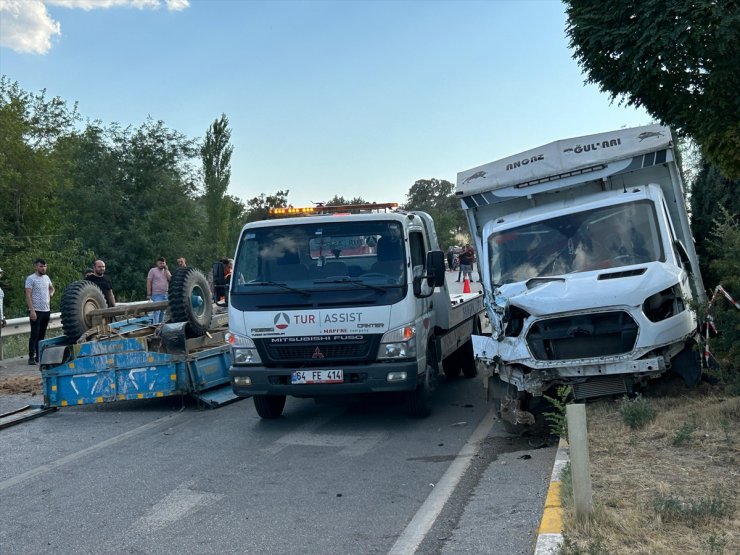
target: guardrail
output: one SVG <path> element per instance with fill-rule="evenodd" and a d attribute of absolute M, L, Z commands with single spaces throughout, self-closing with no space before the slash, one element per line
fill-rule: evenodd
<path fill-rule="evenodd" d="M 3 338 L 18 335 L 29 334 L 31 330 L 29 317 L 21 317 L 7 320 L 6 327 L 0 329 L 0 360 L 4 359 Z M 61 312 L 56 312 L 51 314 L 49 324 L 47 329 L 58 329 L 62 327 L 61 318 Z M 135 301 L 137 302 L 117 303 L 117 306 L 133 306 L 150 303 L 148 301 Z"/>

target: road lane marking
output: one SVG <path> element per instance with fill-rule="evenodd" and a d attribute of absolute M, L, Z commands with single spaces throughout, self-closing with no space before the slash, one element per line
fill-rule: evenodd
<path fill-rule="evenodd" d="M 389 551 L 389 555 L 410 555 L 415 553 L 459 483 L 473 458 L 480 448 L 481 442 L 485 439 L 496 420 L 495 410 L 491 409 L 483 418 L 473 433 L 457 455 L 422 505 Z"/>
<path fill-rule="evenodd" d="M 41 475 L 82 458 L 89 454 L 114 445 L 161 425 L 166 422 L 169 423 L 180 417 L 185 413 L 179 412 L 174 414 L 169 414 L 149 423 L 138 427 L 71 454 L 33 469 L 1 482 L 0 483 L 0 491 L 1 491 Z"/>
<path fill-rule="evenodd" d="M 360 435 L 319 433 L 315 431 L 340 415 L 344 411 L 341 409 L 335 409 L 328 414 L 301 425 L 293 431 L 278 438 L 270 445 L 261 451 L 271 456 L 277 454 L 285 448 L 291 446 L 329 447 L 340 448 L 338 454 L 353 457 L 361 456 L 369 452 L 388 437 L 388 434 L 378 433 L 371 433 Z"/>
<path fill-rule="evenodd" d="M 135 538 L 139 536 L 156 532 L 160 529 L 170 525 L 193 513 L 217 502 L 222 499 L 223 495 L 191 489 L 193 482 L 187 482 L 179 486 L 154 505 L 147 513 L 138 519 L 131 527 L 129 536 Z"/>

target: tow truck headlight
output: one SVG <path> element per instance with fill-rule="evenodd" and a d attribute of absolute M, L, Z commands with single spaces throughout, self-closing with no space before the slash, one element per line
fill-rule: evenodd
<path fill-rule="evenodd" d="M 226 336 L 227 342 L 231 345 L 232 355 L 232 365 L 237 366 L 252 365 L 261 364 L 261 359 L 253 340 L 251 338 L 230 332 Z"/>
<path fill-rule="evenodd" d="M 416 339 L 415 326 L 409 325 L 388 332 L 382 337 L 378 355 L 378 359 L 401 359 L 412 358 L 416 356 Z"/>

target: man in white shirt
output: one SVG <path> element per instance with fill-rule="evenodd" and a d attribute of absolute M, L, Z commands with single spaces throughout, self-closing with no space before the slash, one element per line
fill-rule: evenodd
<path fill-rule="evenodd" d="M 39 362 L 39 352 L 38 347 L 39 341 L 44 340 L 51 314 L 50 299 L 54 292 L 54 287 L 47 273 L 48 266 L 44 259 L 39 258 L 34 263 L 36 271 L 27 277 L 25 283 L 25 298 L 29 313 L 31 332 L 29 340 L 29 359 L 28 364 L 33 365 Z"/>

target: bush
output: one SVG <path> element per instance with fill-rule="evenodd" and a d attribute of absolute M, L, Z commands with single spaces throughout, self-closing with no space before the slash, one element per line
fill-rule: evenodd
<path fill-rule="evenodd" d="M 657 414 L 654 409 L 647 400 L 646 400 L 639 395 L 631 400 L 626 397 L 622 399 L 620 407 L 620 413 L 625 424 L 632 429 L 642 428 L 653 420 Z"/>

